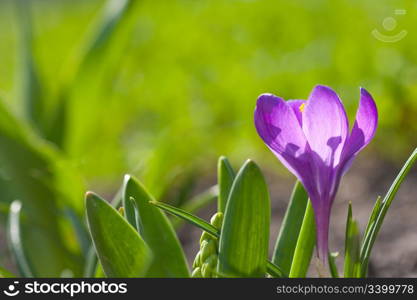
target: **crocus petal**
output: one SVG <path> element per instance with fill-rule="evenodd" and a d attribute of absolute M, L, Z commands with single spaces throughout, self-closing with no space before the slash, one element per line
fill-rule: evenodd
<path fill-rule="evenodd" d="M 299 122 L 300 126 L 302 126 L 302 112 L 304 108 L 306 101 L 304 100 L 289 100 L 285 102 L 293 109 L 293 110 Z"/>
<path fill-rule="evenodd" d="M 350 136 L 347 143 L 346 156 L 354 155 L 364 148 L 372 139 L 376 131 L 378 119 L 378 114 L 376 105 L 372 97 L 365 89 L 361 88 L 360 93 L 361 94 L 359 106 L 356 115 L 356 119 Z"/>
<path fill-rule="evenodd" d="M 303 122 L 302 127 L 307 140 L 312 150 L 319 155 L 326 165 L 336 165 L 339 161 L 341 152 L 347 138 L 349 129 L 348 120 L 342 103 L 337 94 L 331 89 L 325 86 L 318 85 L 314 88 L 305 106 L 303 114 Z"/>
<path fill-rule="evenodd" d="M 375 102 L 370 94 L 365 89 L 361 88 L 360 93 L 360 100 L 358 109 L 356 115 L 356 119 L 350 135 L 346 143 L 342 154 L 342 158 L 338 167 L 338 176 L 341 177 L 348 171 L 357 153 L 363 149 L 372 139 L 376 131 L 378 120 L 378 114 Z"/>
<path fill-rule="evenodd" d="M 307 184 L 310 180 L 304 180 L 309 175 L 305 175 L 309 169 L 307 165 L 309 160 L 305 154 L 307 146 L 307 142 L 301 127 L 293 110 L 283 99 L 271 94 L 262 94 L 258 99 L 254 117 L 256 130 L 266 144 L 280 160 L 296 177 Z"/>
<path fill-rule="evenodd" d="M 303 152 L 306 146 L 306 139 L 295 115 L 292 109 L 283 99 L 271 94 L 262 94 L 258 99 L 255 114 L 255 125 L 258 132 L 261 137 L 272 150 L 280 154 L 287 152 L 291 152 L 295 157 L 298 152 Z"/>
<path fill-rule="evenodd" d="M 337 94 L 331 89 L 327 87 L 318 85 L 314 88 L 307 101 L 302 114 L 302 127 L 311 150 L 312 169 L 316 193 L 315 195 L 309 192 L 315 214 L 316 227 L 317 233 L 317 251 L 318 255 L 323 261 L 327 258 L 328 246 L 328 237 L 330 213 L 331 208 L 335 195 L 334 188 L 337 184 L 337 177 L 335 173 L 334 166 L 339 164 L 341 154 L 348 136 L 349 126 L 347 117 L 342 103 Z"/>

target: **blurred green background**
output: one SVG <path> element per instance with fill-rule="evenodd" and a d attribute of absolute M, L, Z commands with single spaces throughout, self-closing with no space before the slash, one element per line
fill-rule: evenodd
<path fill-rule="evenodd" d="M 363 86 L 373 95 L 379 108 L 380 122 L 375 140 L 367 151 L 385 161 L 401 163 L 415 146 L 417 123 L 417 39 L 415 30 L 417 23 L 417 5 L 416 1 L 326 0 L 263 1 L 175 0 L 145 1 L 105 0 L 0 0 L 0 179 L 2 211 L 7 214 L 9 201 L 19 198 L 41 228 L 51 228 L 50 217 L 57 223 L 72 222 L 73 218 L 60 218 L 67 208 L 82 216 L 83 194 L 86 189 L 93 189 L 110 197 L 117 189 L 125 172 L 137 175 L 158 199 L 175 192 L 177 198 L 186 197 L 191 186 L 214 177 L 217 157 L 224 154 L 237 164 L 249 157 L 258 161 L 263 169 L 287 174 L 255 133 L 253 122 L 253 112 L 257 95 L 268 91 L 288 99 L 305 99 L 315 84 L 328 84 L 340 94 L 352 120 L 358 103 L 359 87 Z M 392 38 L 406 29 L 407 35 L 396 42 L 387 42 L 374 37 L 373 30 Z M 75 254 L 81 251 L 70 238 L 62 238 L 62 247 Z"/>

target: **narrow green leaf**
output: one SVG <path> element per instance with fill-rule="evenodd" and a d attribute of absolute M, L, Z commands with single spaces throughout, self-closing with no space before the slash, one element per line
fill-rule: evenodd
<path fill-rule="evenodd" d="M 43 92 L 34 57 L 33 37 L 32 30 L 33 26 L 31 18 L 31 1 L 17 0 L 12 2 L 16 3 L 17 19 L 19 21 L 20 37 L 20 58 L 19 83 L 22 85 L 19 90 L 22 94 L 22 106 L 24 110 L 24 115 L 33 126 L 38 130 L 40 134 L 43 134 L 47 123 L 46 114 L 45 100 L 43 96 Z"/>
<path fill-rule="evenodd" d="M 86 256 L 86 261 L 83 273 L 85 278 L 90 278 L 94 277 L 99 278 L 105 277 L 101 266 L 98 260 L 98 258 L 94 248 L 94 245 L 91 245 L 88 252 Z M 123 201 L 123 195 L 124 187 L 122 184 L 121 186 L 111 201 L 110 204 L 116 209 L 120 208 Z"/>
<path fill-rule="evenodd" d="M 23 277 L 33 277 L 32 268 L 27 258 L 25 246 L 23 243 L 21 233 L 21 217 L 22 203 L 16 199 L 10 206 L 8 224 L 8 237 L 9 243 L 11 250 L 20 272 Z"/>
<path fill-rule="evenodd" d="M 25 245 L 30 245 L 31 251 L 26 253 L 27 259 L 30 263 L 33 277 L 59 277 L 63 271 L 69 270 L 77 277 L 82 276 L 83 254 L 77 239 L 77 233 L 81 234 L 81 230 L 74 230 L 75 218 L 81 219 L 82 205 L 79 200 L 83 193 L 84 187 L 82 180 L 77 171 L 56 149 L 37 136 L 32 129 L 20 121 L 8 108 L 5 102 L 0 98 L 0 165 L 4 176 L 0 176 L 1 203 L 9 205 L 15 199 L 21 200 L 24 210 L 24 222 L 20 225 L 21 239 Z"/>
<path fill-rule="evenodd" d="M 207 232 L 215 237 L 218 237 L 218 233 L 216 228 L 204 220 L 185 211 L 167 204 L 161 202 L 155 201 L 150 201 L 149 203 L 172 214 L 189 222 L 203 230 Z"/>
<path fill-rule="evenodd" d="M 279 266 L 274 264 L 274 263 L 268 260 L 266 265 L 267 269 L 267 273 L 271 275 L 273 277 L 278 278 L 282 278 L 287 277 L 287 276 Z"/>
<path fill-rule="evenodd" d="M 13 274 L 13 273 L 6 269 L 0 266 L 0 278 L 14 278 L 17 276 Z"/>
<path fill-rule="evenodd" d="M 94 278 L 105 278 L 106 276 L 102 266 L 100 262 L 97 263 L 96 271 L 94 275 Z"/>
<path fill-rule="evenodd" d="M 85 278 L 90 278 L 94 277 L 95 274 L 97 269 L 98 261 L 97 255 L 95 251 L 94 246 L 92 246 L 89 251 L 87 255 L 86 262 L 83 274 L 84 279 Z"/>
<path fill-rule="evenodd" d="M 64 209 L 64 216 L 68 219 L 72 226 L 74 230 L 74 233 L 77 241 L 82 251 L 84 257 L 88 257 L 89 251 L 92 245 L 91 246 L 91 241 L 86 224 L 85 223 L 82 218 L 78 215 L 76 213 L 73 209 L 67 207 L 65 208 Z"/>
<path fill-rule="evenodd" d="M 153 198 L 138 181 L 133 177 L 126 175 L 124 182 L 124 189 L 123 200 L 126 217 L 131 224 L 137 226 L 138 231 L 152 251 L 154 259 L 146 275 L 148 277 L 161 277 L 165 278 L 176 277 L 190 277 L 185 256 L 177 236 L 171 224 L 165 214 L 160 210 L 149 203 Z M 135 219 L 131 219 L 133 214 Z"/>
<path fill-rule="evenodd" d="M 120 61 L 125 54 L 126 46 L 131 40 L 131 33 L 138 18 L 136 12 L 142 1 L 134 0 L 106 0 L 101 13 L 89 31 L 79 50 L 73 55 L 64 68 L 65 72 L 60 92 L 58 96 L 55 114 L 57 117 L 51 127 L 51 139 L 63 147 L 73 155 L 83 156 L 84 149 L 89 146 L 91 151 L 97 143 L 92 142 L 100 131 L 100 114 L 109 114 L 106 103 L 111 97 L 114 90 L 109 84 L 114 81 L 115 75 L 120 69 Z M 86 97 L 90 101 L 85 101 Z M 95 111 L 94 115 L 90 111 Z"/>
<path fill-rule="evenodd" d="M 212 235 L 212 236 L 219 239 L 220 233 L 216 227 L 209 223 L 204 220 L 197 217 L 178 208 L 159 202 L 155 201 L 151 201 L 150 204 L 154 205 L 161 209 L 182 219 Z M 267 260 L 267 271 L 271 276 L 280 278 L 288 276 L 282 271 L 280 267 L 273 263 Z"/>
<path fill-rule="evenodd" d="M 358 225 L 356 221 L 352 217 L 352 210 L 351 203 L 349 203 L 348 214 L 346 223 L 345 244 L 345 249 L 344 272 L 344 278 L 350 278 L 357 277 L 358 272 L 360 265 L 360 239 Z"/>
<path fill-rule="evenodd" d="M 97 60 L 97 55 L 101 54 L 109 45 L 112 38 L 115 32 L 118 28 L 126 15 L 137 0 L 108 0 L 103 10 L 100 22 L 85 49 L 83 60 L 84 63 Z"/>
<path fill-rule="evenodd" d="M 270 202 L 268 189 L 263 176 L 258 166 L 253 161 L 247 160 L 238 173 L 233 183 L 227 202 L 219 243 L 219 253 L 218 272 L 220 276 L 231 277 L 264 277 L 266 272 L 266 263 L 268 254 L 270 215 Z"/>
<path fill-rule="evenodd" d="M 107 277 L 141 277 L 145 275 L 152 260 L 152 254 L 150 250 L 138 233 L 112 206 L 95 194 L 89 192 L 86 196 L 86 205 L 87 219 L 91 236 L 100 262 Z"/>
<path fill-rule="evenodd" d="M 218 184 L 219 188 L 218 203 L 218 212 L 225 212 L 226 205 L 229 194 L 231 188 L 235 177 L 235 173 L 227 158 L 223 156 L 221 156 L 218 161 Z"/>
<path fill-rule="evenodd" d="M 309 267 L 313 252 L 316 242 L 316 229 L 314 217 L 314 213 L 310 200 L 308 202 L 304 216 L 303 221 L 297 241 L 297 244 L 294 253 L 293 261 L 291 267 L 289 277 L 292 278 L 304 278 L 306 275 Z"/>
<path fill-rule="evenodd" d="M 185 203 L 182 207 L 182 210 L 186 211 L 190 213 L 194 213 L 205 207 L 212 202 L 217 199 L 219 194 L 219 190 L 217 185 L 215 185 L 195 196 L 190 200 Z M 176 218 L 171 220 L 172 225 L 176 229 L 180 227 L 183 224 L 184 220 L 180 218 Z"/>
<path fill-rule="evenodd" d="M 333 278 L 339 278 L 339 274 L 337 268 L 337 266 L 335 260 L 339 254 L 338 252 L 330 252 L 328 256 L 329 265 L 329 269 L 330 273 Z"/>
<path fill-rule="evenodd" d="M 346 221 L 345 234 L 345 257 L 346 255 L 346 250 L 348 247 L 348 240 L 349 232 L 351 228 L 350 226 L 352 221 L 352 206 L 350 201 L 348 207 L 348 212 Z"/>
<path fill-rule="evenodd" d="M 363 238 L 361 245 L 361 258 L 362 256 L 362 252 L 365 246 L 369 245 L 369 243 L 372 235 L 372 231 L 375 227 L 376 218 L 377 218 L 379 213 L 380 213 L 382 206 L 382 201 L 380 196 L 378 196 L 370 216 L 364 233 Z"/>
<path fill-rule="evenodd" d="M 275 246 L 272 262 L 281 267 L 285 273 L 289 274 L 294 254 L 295 249 L 305 213 L 308 201 L 308 196 L 304 188 L 298 180 L 295 184 L 281 227 Z"/>
<path fill-rule="evenodd" d="M 371 230 L 380 211 L 382 202 L 381 200 L 381 196 L 378 196 L 368 221 L 364 234 L 364 240 L 369 233 L 370 235 Z"/>
<path fill-rule="evenodd" d="M 404 180 L 409 171 L 417 159 L 417 148 L 416 148 L 405 163 L 389 189 L 382 202 L 377 215 L 374 219 L 374 223 L 370 225 L 370 227 L 362 245 L 360 253 L 361 269 L 360 276 L 365 278 L 368 270 L 369 259 L 371 254 L 372 248 L 374 244 L 387 212 L 401 184 Z"/>

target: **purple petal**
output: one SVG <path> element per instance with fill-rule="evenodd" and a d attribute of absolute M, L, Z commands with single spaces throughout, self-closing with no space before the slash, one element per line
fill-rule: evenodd
<path fill-rule="evenodd" d="M 309 155 L 308 154 L 308 145 L 299 122 L 291 106 L 286 103 L 283 99 L 271 94 L 262 94 L 258 99 L 254 117 L 255 121 L 255 126 L 259 135 L 278 158 L 302 183 L 308 186 L 313 186 L 311 172 Z"/>
<path fill-rule="evenodd" d="M 329 166 L 333 166 L 338 164 L 342 150 L 348 135 L 349 125 L 343 105 L 337 94 L 331 89 L 327 87 L 318 85 L 314 88 L 305 106 L 302 119 L 303 121 L 302 127 L 307 140 L 312 150 L 319 155 L 322 160 Z"/>
<path fill-rule="evenodd" d="M 289 100 L 285 102 L 293 109 L 293 110 L 299 122 L 300 126 L 302 126 L 302 111 L 306 102 L 305 100 Z"/>
<path fill-rule="evenodd" d="M 356 118 L 351 134 L 348 140 L 347 151 L 346 155 L 349 156 L 354 155 L 363 149 L 372 139 L 376 131 L 378 120 L 378 114 L 376 105 L 372 97 L 365 89 L 361 88 L 361 94 L 359 106 L 357 111 Z"/>
<path fill-rule="evenodd" d="M 302 130 L 292 109 L 283 99 L 271 94 L 262 94 L 258 99 L 255 114 L 255 125 L 258 132 L 261 137 L 272 150 L 280 154 L 287 152 L 291 152 L 294 157 L 299 153 L 303 152 L 307 143 Z"/>
<path fill-rule="evenodd" d="M 372 97 L 365 89 L 361 88 L 360 93 L 360 101 L 356 116 L 355 122 L 342 154 L 342 158 L 338 167 L 338 176 L 341 177 L 348 171 L 357 153 L 363 149 L 372 139 L 376 131 L 378 120 L 378 114 L 376 105 Z"/>
<path fill-rule="evenodd" d="M 302 127 L 311 150 L 312 171 L 316 193 L 312 194 L 309 190 L 309 195 L 314 209 L 317 231 L 317 251 L 319 256 L 323 261 L 327 259 L 329 223 L 331 209 L 338 183 L 338 177 L 334 166 L 339 164 L 340 158 L 346 141 L 348 137 L 349 126 L 347 117 L 342 103 L 338 96 L 334 91 L 327 87 L 318 85 L 314 88 L 307 101 L 302 114 Z"/>

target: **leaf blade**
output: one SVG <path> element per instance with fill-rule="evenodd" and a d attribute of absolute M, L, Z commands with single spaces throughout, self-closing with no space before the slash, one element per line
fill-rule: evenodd
<path fill-rule="evenodd" d="M 30 263 L 27 258 L 26 251 L 22 240 L 21 233 L 21 219 L 22 203 L 16 199 L 10 206 L 10 210 L 8 222 L 8 238 L 10 247 L 17 264 L 19 270 L 21 274 L 25 277 L 33 277 L 32 267 Z"/>
<path fill-rule="evenodd" d="M 352 214 L 352 207 L 350 202 L 349 205 L 347 219 L 346 223 L 345 242 L 345 249 L 344 272 L 344 278 L 353 278 L 357 276 L 357 272 L 360 264 L 360 249 L 359 230 L 357 222 L 353 219 Z"/>
<path fill-rule="evenodd" d="M 0 202 L 9 205 L 13 200 L 18 199 L 22 202 L 25 217 L 21 225 L 21 234 L 25 244 L 30 246 L 32 250 L 27 253 L 27 258 L 32 267 L 33 276 L 44 277 L 59 277 L 64 270 L 70 270 L 76 276 L 81 276 L 82 272 L 83 252 L 75 237 L 78 237 L 72 222 L 77 218 L 81 218 L 82 205 L 79 200 L 83 193 L 84 187 L 80 175 L 67 159 L 51 145 L 38 137 L 33 130 L 24 123 L 9 109 L 4 101 L 0 98 L 0 163 L 5 176 L 0 177 L 0 187 L 2 191 Z M 79 219 L 80 224 L 84 223 Z M 69 214 L 73 217 L 72 221 Z"/>
<path fill-rule="evenodd" d="M 365 277 L 367 273 L 369 261 L 372 249 L 387 212 L 401 184 L 404 180 L 406 176 L 417 159 L 417 147 L 409 157 L 398 174 L 381 203 L 378 214 L 373 225 L 369 229 L 370 233 L 366 235 L 366 238 L 363 243 L 361 249 L 360 255 L 361 265 L 360 276 Z"/>
<path fill-rule="evenodd" d="M 242 166 L 234 181 L 228 198 L 222 227 L 220 236 L 219 247 L 218 275 L 229 277 L 261 277 L 265 276 L 268 251 L 270 216 L 270 202 L 268 189 L 263 176 L 258 166 L 253 161 L 249 160 Z"/>
<path fill-rule="evenodd" d="M 99 259 L 105 273 L 109 277 L 140 277 L 145 275 L 152 260 L 152 255 L 150 250 L 144 241 L 132 226 L 108 203 L 93 193 L 89 192 L 86 196 L 86 207 L 87 219 L 91 236 Z"/>
<path fill-rule="evenodd" d="M 182 219 L 212 235 L 212 236 L 219 239 L 220 233 L 216 227 L 209 223 L 178 208 L 162 203 L 155 201 L 151 201 L 150 204 L 154 205 L 161 209 Z M 267 261 L 267 269 L 268 273 L 274 277 L 281 278 L 288 276 L 283 272 L 281 268 L 273 263 L 274 262 Z"/>
<path fill-rule="evenodd" d="M 123 199 L 126 217 L 130 215 L 132 210 L 136 218 L 136 223 L 138 231 L 152 251 L 154 259 L 147 273 L 147 277 L 161 277 L 165 278 L 178 277 L 189 277 L 189 271 L 184 253 L 177 236 L 170 222 L 163 212 L 149 203 L 153 198 L 135 178 L 129 175 L 125 175 Z M 135 202 L 137 209 L 132 205 L 131 200 Z"/>
<path fill-rule="evenodd" d="M 218 184 L 219 188 L 218 203 L 218 212 L 224 213 L 225 211 L 227 201 L 233 182 L 235 177 L 235 173 L 227 158 L 223 156 L 221 156 L 218 161 Z"/>
<path fill-rule="evenodd" d="M 216 237 L 220 236 L 216 228 L 212 225 L 204 220 L 185 211 L 167 204 L 161 202 L 155 201 L 150 201 L 149 203 L 174 215 L 191 223 L 196 226 L 212 235 L 212 236 Z"/>
<path fill-rule="evenodd" d="M 305 213 L 308 201 L 308 196 L 301 183 L 297 181 L 294 186 L 293 190 L 281 227 L 276 243 L 272 261 L 283 269 L 283 271 L 289 274 L 294 255 L 295 248 L 297 243 L 297 239 L 302 225 L 302 221 Z"/>
<path fill-rule="evenodd" d="M 43 88 L 41 83 L 33 53 L 34 49 L 33 44 L 33 35 L 32 30 L 33 26 L 31 18 L 31 3 L 23 0 L 14 1 L 16 6 L 17 18 L 19 22 L 20 40 L 21 44 L 19 48 L 20 52 L 20 73 L 19 71 L 21 85 L 20 89 L 22 93 L 21 97 L 23 106 L 24 114 L 25 118 L 44 136 L 47 122 L 46 117 L 46 105 L 43 93 Z"/>
<path fill-rule="evenodd" d="M 314 218 L 314 211 L 311 204 L 311 202 L 309 199 L 306 209 L 299 235 L 297 240 L 297 244 L 294 253 L 294 255 L 289 276 L 291 278 L 304 278 L 306 275 L 309 267 L 313 252 L 316 242 L 316 228 Z"/>
<path fill-rule="evenodd" d="M 8 270 L 0 266 L 0 278 L 16 278 L 16 275 L 11 272 Z"/>
<path fill-rule="evenodd" d="M 217 200 L 219 193 L 218 185 L 215 185 L 195 196 L 189 201 L 186 202 L 182 207 L 183 210 L 192 213 L 199 211 L 202 208 L 206 206 L 215 200 Z M 171 220 L 172 224 L 175 229 L 179 228 L 184 220 L 180 218 L 176 218 Z"/>
<path fill-rule="evenodd" d="M 328 262 L 329 260 L 329 270 L 332 277 L 333 278 L 339 278 L 339 275 L 335 259 L 337 258 L 338 254 L 337 252 L 332 252 L 334 253 L 329 253 Z"/>

